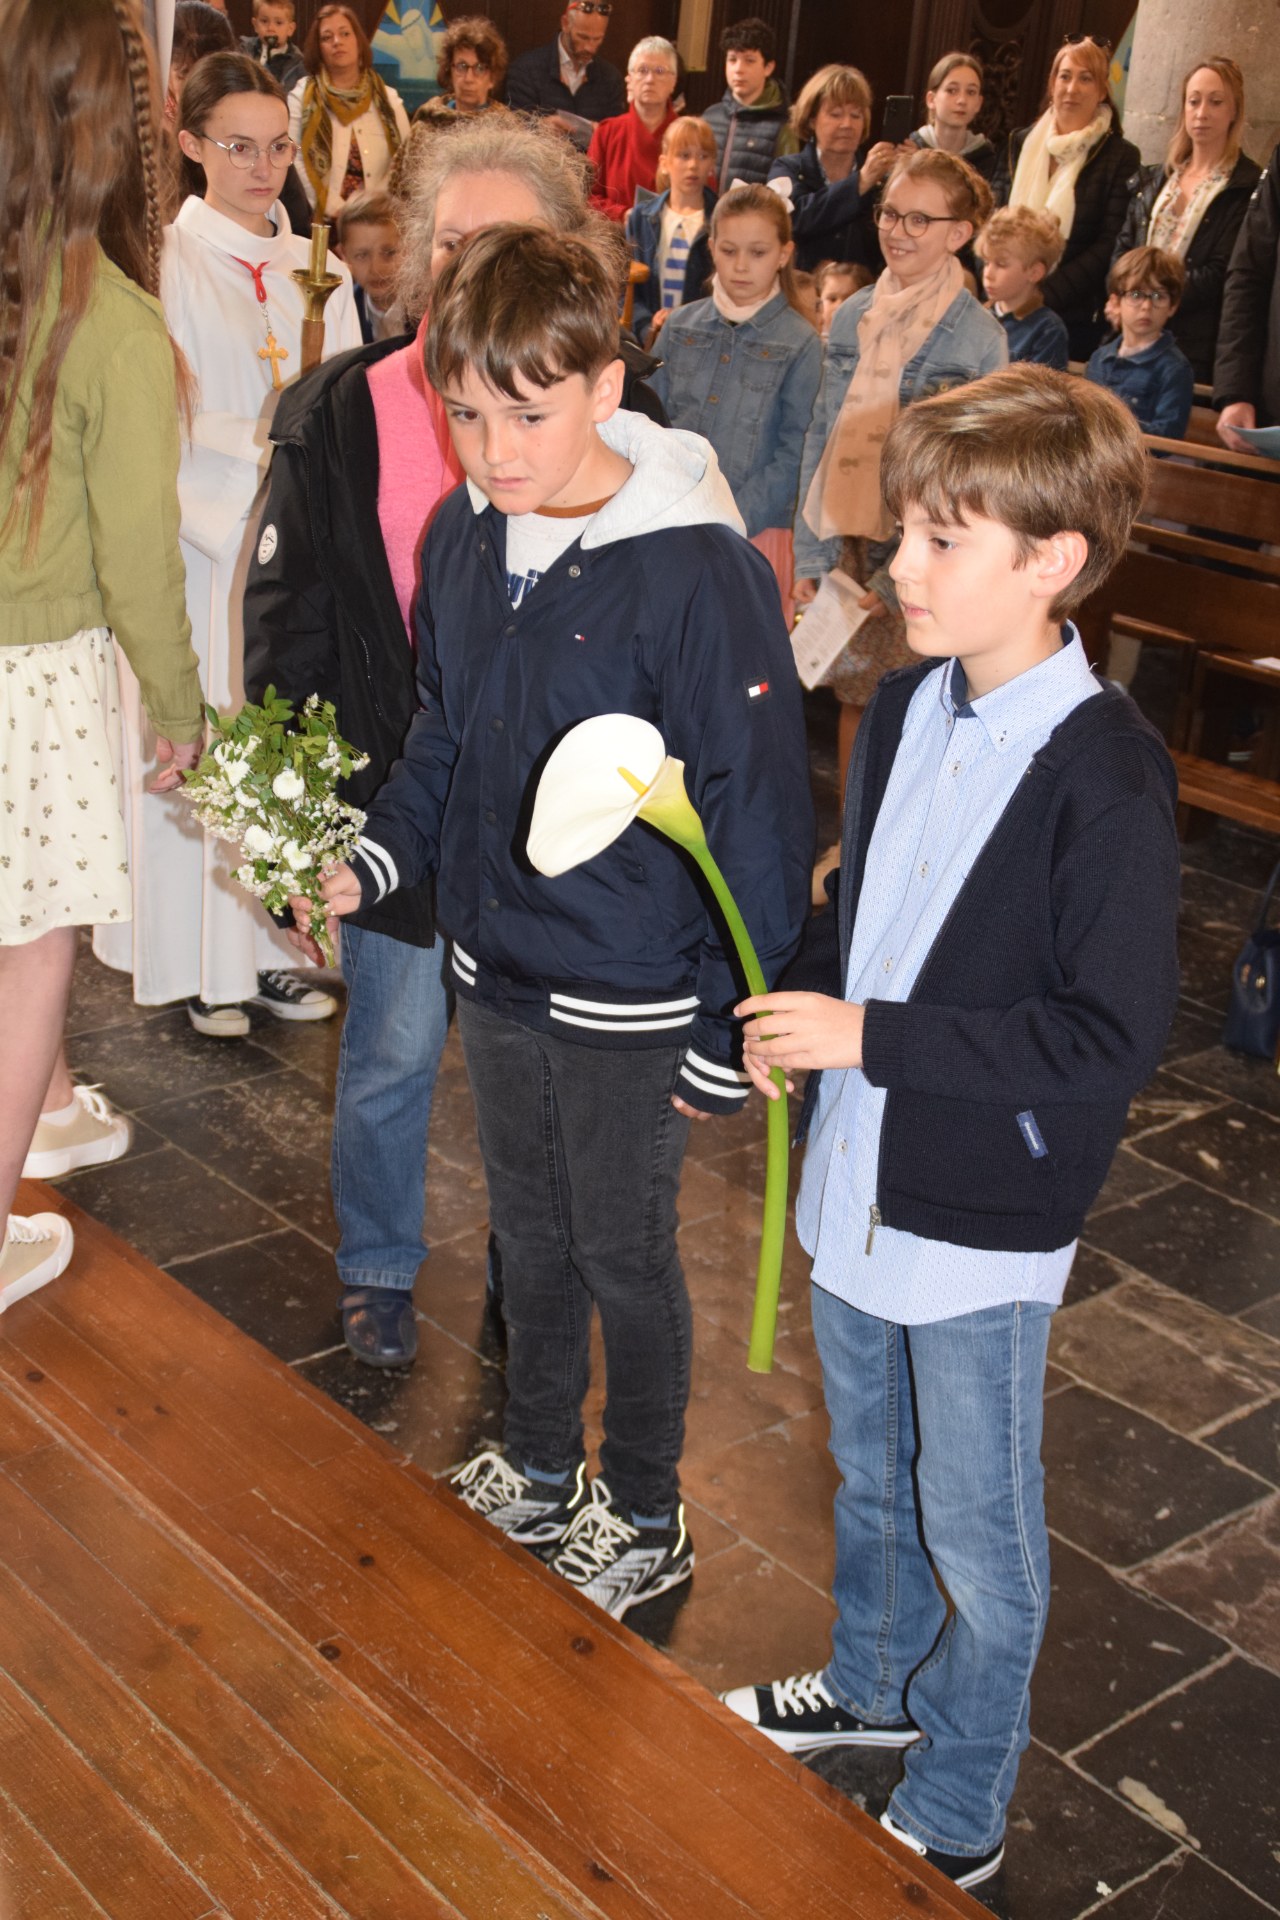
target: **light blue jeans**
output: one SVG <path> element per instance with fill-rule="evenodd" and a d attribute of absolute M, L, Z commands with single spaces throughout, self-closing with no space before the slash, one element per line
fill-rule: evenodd
<path fill-rule="evenodd" d="M 1039 1303 L 1015 1303 L 907 1328 L 863 1314 L 822 1289 L 812 1288 L 813 1318 L 832 1430 L 831 1448 L 843 1481 L 835 1503 L 837 1621 L 825 1683 L 832 1695 L 861 1718 L 880 1725 L 912 1720 L 924 1737 L 905 1751 L 905 1772 L 889 1806 L 894 1821 L 923 1843 L 951 1854 L 981 1856 L 1000 1843 L 1021 1754 L 1028 1743 L 1030 1682 L 1048 1614 L 1049 1570 L 1040 1454 L 1044 1376 L 1052 1308 Z"/>
<path fill-rule="evenodd" d="M 411 1290 L 426 1252 L 424 1229 L 427 1134 L 433 1088 L 446 1037 L 447 1003 L 441 980 L 444 942 L 423 949 L 347 923 L 342 930 L 342 968 L 348 996 L 337 1070 L 331 1168 L 333 1204 L 340 1234 L 336 1265 L 344 1288 L 377 1287 Z"/>

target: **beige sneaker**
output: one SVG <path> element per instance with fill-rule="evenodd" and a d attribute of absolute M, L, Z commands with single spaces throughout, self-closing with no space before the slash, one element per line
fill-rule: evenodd
<path fill-rule="evenodd" d="M 68 1265 L 74 1248 L 74 1236 L 70 1224 L 57 1213 L 43 1212 L 28 1217 L 9 1215 L 4 1243 L 0 1247 L 0 1312 L 60 1276 Z"/>
<path fill-rule="evenodd" d="M 79 1169 L 113 1162 L 127 1153 L 132 1141 L 131 1121 L 114 1112 L 97 1087 L 75 1086 L 74 1095 L 78 1113 L 63 1124 L 40 1118 L 22 1170 L 23 1178 L 52 1179 Z"/>

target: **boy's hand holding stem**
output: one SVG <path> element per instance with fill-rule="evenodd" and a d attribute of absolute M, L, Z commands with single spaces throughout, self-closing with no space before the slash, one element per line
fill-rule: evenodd
<path fill-rule="evenodd" d="M 740 1002 L 734 1010 L 736 1016 L 750 1022 L 744 1029 L 743 1048 L 744 1066 L 754 1085 L 770 1100 L 781 1098 L 781 1091 L 769 1075 L 774 1067 L 788 1075 L 795 1070 L 861 1067 L 864 1007 L 831 996 L 805 992 L 783 992 L 752 996 Z M 786 1090 L 795 1091 L 789 1077 Z"/>
<path fill-rule="evenodd" d="M 338 919 L 359 909 L 361 894 L 359 881 L 348 863 L 343 862 L 321 874 L 321 891 L 325 901 L 328 937 L 333 946 Z M 328 964 L 311 930 L 313 904 L 306 896 L 296 895 L 289 898 L 289 905 L 296 925 L 286 933 L 292 945 L 318 965 Z"/>

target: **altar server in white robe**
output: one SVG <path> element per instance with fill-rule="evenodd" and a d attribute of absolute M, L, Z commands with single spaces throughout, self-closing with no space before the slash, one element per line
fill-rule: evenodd
<path fill-rule="evenodd" d="M 308 264 L 309 240 L 293 233 L 276 195 L 295 155 L 284 94 L 263 68 L 244 55 L 222 52 L 197 63 L 182 92 L 180 145 L 205 170 L 205 197 L 188 197 L 164 239 L 161 295 L 168 323 L 196 378 L 199 400 L 180 469 L 181 533 L 193 640 L 209 702 L 222 714 L 244 704 L 241 608 L 245 572 L 253 547 L 275 536 L 259 522 L 259 494 L 269 455 L 268 431 L 278 389 L 300 370 L 303 295 L 290 273 Z M 133 922 L 99 930 L 94 950 L 105 963 L 133 973 L 135 1000 L 149 1006 L 184 999 L 197 1031 L 230 1038 L 249 1031 L 248 1003 L 289 1020 L 325 1018 L 337 1008 L 333 997 L 296 976 L 297 954 L 233 877 L 238 851 L 205 834 L 178 793 L 163 802 L 143 794 L 143 775 L 155 756 L 134 679 L 121 663 L 127 738 Z M 343 277 L 326 308 L 325 356 L 361 345 L 350 276 L 332 254 L 327 267 Z"/>

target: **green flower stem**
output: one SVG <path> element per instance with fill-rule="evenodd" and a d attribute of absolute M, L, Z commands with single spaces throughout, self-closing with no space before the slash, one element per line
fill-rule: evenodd
<path fill-rule="evenodd" d="M 767 1102 L 766 1176 L 761 1244 L 747 1363 L 749 1370 L 764 1373 L 772 1371 L 787 1210 L 789 1143 L 789 1118 L 784 1074 L 775 1067 L 770 1074 L 781 1095 Z M 711 854 L 703 836 L 683 842 L 704 875 L 727 922 L 751 995 L 762 995 L 769 990 L 744 921 L 721 872 Z"/>

